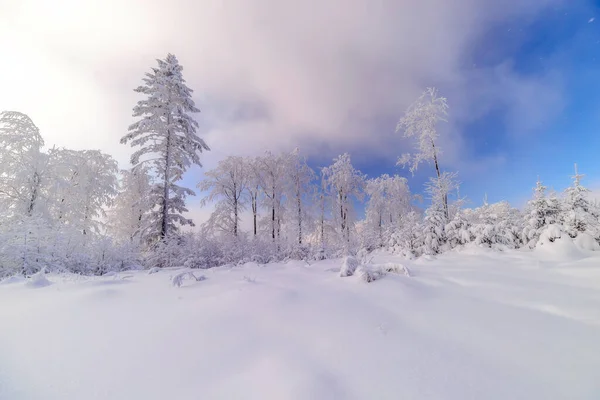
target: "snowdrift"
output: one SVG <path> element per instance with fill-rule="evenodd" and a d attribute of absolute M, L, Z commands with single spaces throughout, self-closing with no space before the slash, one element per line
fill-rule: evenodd
<path fill-rule="evenodd" d="M 597 400 L 600 392 L 598 339 L 600 332 L 600 258 L 596 255 L 569 261 L 540 261 L 537 251 L 469 254 L 452 252 L 428 260 L 408 261 L 382 253 L 366 264 L 337 259 L 311 264 L 296 262 L 263 265 L 251 264 L 199 271 L 180 269 L 126 272 L 104 277 L 46 274 L 30 279 L 13 279 L 0 286 L 0 400 L 248 399 L 391 399 L 497 400 L 566 399 Z M 383 278 L 368 284 L 356 284 L 366 271 L 386 272 Z M 339 277 L 341 264 L 356 266 L 351 277 Z"/>

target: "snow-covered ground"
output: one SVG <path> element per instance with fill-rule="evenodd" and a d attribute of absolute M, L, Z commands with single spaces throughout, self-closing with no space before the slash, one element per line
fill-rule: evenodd
<path fill-rule="evenodd" d="M 575 253 L 563 256 L 561 252 L 494 252 L 467 250 L 434 258 L 407 262 L 393 256 L 379 255 L 375 262 L 401 262 L 410 267 L 413 277 L 391 274 L 367 285 L 354 277 L 339 278 L 340 259 L 310 264 L 299 262 L 261 266 L 256 265 L 208 270 L 204 281 L 187 281 L 179 288 L 171 286 L 172 271 L 122 273 L 101 278 L 55 275 L 27 283 L 17 280 L 0 285 L 0 400 L 184 399 L 514 399 L 600 399 L 600 257 Z"/>

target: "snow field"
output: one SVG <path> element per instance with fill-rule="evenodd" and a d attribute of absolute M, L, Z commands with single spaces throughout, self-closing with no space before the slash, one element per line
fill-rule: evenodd
<path fill-rule="evenodd" d="M 600 398 L 600 258 L 583 253 L 558 261 L 544 251 L 499 253 L 471 247 L 462 252 L 451 252 L 437 258 L 408 261 L 380 253 L 373 260 L 374 265 L 401 264 L 409 267 L 412 277 L 392 272 L 369 284 L 355 276 L 339 277 L 342 260 L 328 260 L 309 265 L 303 262 L 222 268 L 194 272 L 206 280 L 184 279 L 179 287 L 173 287 L 171 279 L 184 270 L 139 271 L 96 277 L 46 274 L 47 285 L 34 285 L 15 279 L 0 285 L 0 400 L 57 399 L 367 399 L 594 399 Z"/>

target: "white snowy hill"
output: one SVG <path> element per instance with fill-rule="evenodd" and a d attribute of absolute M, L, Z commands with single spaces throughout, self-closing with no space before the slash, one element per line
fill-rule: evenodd
<path fill-rule="evenodd" d="M 427 260 L 407 261 L 388 255 L 375 256 L 374 263 L 399 262 L 411 269 L 412 277 L 390 273 L 378 280 L 367 284 L 355 276 L 340 278 L 341 259 L 310 264 L 299 262 L 261 266 L 253 264 L 195 272 L 206 276 L 205 281 L 185 280 L 180 288 L 170 283 L 177 270 L 162 270 L 153 274 L 143 271 L 94 278 L 71 275 L 48 274 L 26 282 L 15 278 L 0 284 L 0 399 L 4 400 L 267 399 L 419 399 L 505 399 L 600 399 L 600 257 L 580 252 L 568 254 L 535 251 L 489 252 L 473 248 Z"/>

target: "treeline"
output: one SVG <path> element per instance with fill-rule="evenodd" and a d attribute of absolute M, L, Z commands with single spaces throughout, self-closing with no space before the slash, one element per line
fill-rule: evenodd
<path fill-rule="evenodd" d="M 119 171 L 116 161 L 109 155 L 93 150 L 78 151 L 60 148 L 44 149 L 44 140 L 30 117 L 17 111 L 0 113 L 0 276 L 19 274 L 29 275 L 43 269 L 91 274 L 134 268 L 181 266 L 201 268 L 252 261 L 263 263 L 293 258 L 311 260 L 385 249 L 410 257 L 444 252 L 469 243 L 500 249 L 538 246 L 558 239 L 573 240 L 581 247 L 595 251 L 600 240 L 599 208 L 589 200 L 576 170 L 572 185 L 561 196 L 548 192 L 539 181 L 524 213 L 503 202 L 466 210 L 458 192 L 457 174 L 442 169 L 439 154 L 437 124 L 446 119 L 448 106 L 435 89 L 427 89 L 398 122 L 397 131 L 415 139 L 415 152 L 400 156 L 397 164 L 409 166 L 412 173 L 424 162 L 435 166 L 435 174 L 424 187 L 429 205 L 423 214 L 417 206 L 406 177 L 385 175 L 369 179 L 354 167 L 348 153 L 335 158 L 330 166 L 314 171 L 299 151 L 277 154 L 268 152 L 258 157 L 226 157 L 197 184 L 205 196 L 197 201 L 214 208 L 209 220 L 192 233 L 184 233 L 181 228 L 195 224 L 185 216 L 187 197 L 197 193 L 178 184 L 190 165 L 201 165 L 200 154 L 210 148 L 197 134 L 198 124 L 190 115 L 198 111 L 191 97 L 192 90 L 186 86 L 178 60 L 171 53 L 147 74 L 137 91 L 144 96 L 132 110 L 136 120 L 120 143 L 132 145 L 131 168 Z M 353 206 L 364 202 L 365 218 L 359 220 Z M 242 217 L 251 219 L 246 230 L 241 227 Z"/>

